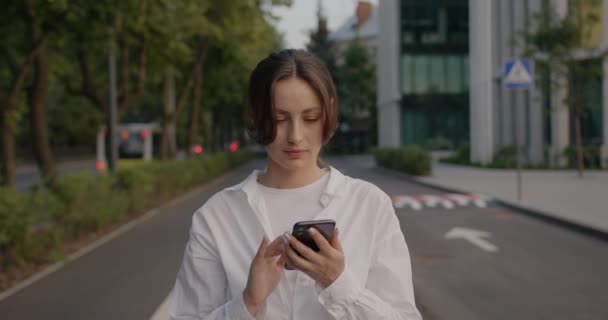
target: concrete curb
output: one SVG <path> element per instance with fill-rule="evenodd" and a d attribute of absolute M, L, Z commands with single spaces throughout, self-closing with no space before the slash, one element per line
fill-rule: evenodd
<path fill-rule="evenodd" d="M 161 212 L 161 208 L 171 206 L 175 204 L 186 200 L 211 186 L 217 181 L 232 173 L 236 169 L 249 163 L 250 162 L 246 162 L 211 180 L 204 183 L 164 204 L 157 208 L 152 209 L 141 216 L 119 227 L 115 230 L 105 235 L 86 246 L 71 254 L 64 260 L 53 264 L 36 273 L 3 292 L 0 292 L 0 302 L 16 294 L 29 286 L 61 269 L 70 263 L 102 246 L 104 244 L 112 240 L 129 231 L 140 224 L 152 218 Z"/>
<path fill-rule="evenodd" d="M 490 196 L 493 202 L 503 207 L 510 209 L 514 211 L 558 226 L 596 238 L 604 241 L 608 241 L 608 232 L 586 225 L 559 217 L 538 209 L 532 208 L 493 196 Z M 399 171 L 377 166 L 379 170 L 391 175 L 398 175 L 410 182 L 440 191 L 454 193 L 472 193 L 469 191 L 445 186 L 438 184 L 420 180 L 418 178 Z"/>

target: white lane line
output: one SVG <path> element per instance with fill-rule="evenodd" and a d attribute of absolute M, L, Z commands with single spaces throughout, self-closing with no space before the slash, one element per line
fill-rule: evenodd
<path fill-rule="evenodd" d="M 154 313 L 150 319 L 151 320 L 168 320 L 169 318 L 168 310 L 170 298 L 172 293 L 172 291 L 159 306 Z"/>

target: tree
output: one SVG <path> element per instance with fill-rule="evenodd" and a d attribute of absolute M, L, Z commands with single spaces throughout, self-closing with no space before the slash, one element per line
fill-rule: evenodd
<path fill-rule="evenodd" d="M 341 109 L 341 117 L 343 122 L 350 126 L 350 131 L 344 134 L 350 135 L 347 141 L 351 145 L 347 146 L 355 151 L 363 152 L 370 145 L 375 145 L 377 136 L 375 128 L 376 122 L 376 106 L 375 108 L 376 93 L 375 66 L 366 48 L 357 37 L 349 45 L 344 54 L 344 63 L 338 67 L 337 73 L 338 77 L 338 93 Z"/>
<path fill-rule="evenodd" d="M 50 143 L 47 116 L 47 103 L 50 73 L 49 60 L 46 44 L 42 43 L 35 57 L 34 62 L 33 82 L 28 91 L 29 117 L 30 121 L 32 146 L 34 155 L 44 181 L 50 186 L 54 186 L 56 175 L 56 167 Z M 39 1 L 31 0 L 25 1 L 27 22 L 30 24 L 30 37 L 33 43 L 39 41 L 44 33 L 43 29 L 45 24 L 50 20 L 57 19 L 62 10 L 58 12 L 51 6 L 47 6 Z"/>
<path fill-rule="evenodd" d="M 336 73 L 337 68 L 336 65 L 336 59 L 332 49 L 332 44 L 329 38 L 329 30 L 327 24 L 327 19 L 324 15 L 321 0 L 318 1 L 317 16 L 317 28 L 309 33 L 310 37 L 309 43 L 306 45 L 306 49 L 321 59 L 325 64 L 335 81 L 337 80 Z"/>
<path fill-rule="evenodd" d="M 12 29 L 17 28 L 27 29 L 24 18 L 28 9 L 25 3 L 19 2 L 14 2 L 4 7 L 3 12 L 0 16 L 0 32 L 3 36 L 3 44 L 1 65 L 3 70 L 0 74 L 2 88 L 0 92 L 0 141 L 2 157 L 2 169 L 1 180 L 2 184 L 10 188 L 14 188 L 15 184 L 16 155 L 15 136 L 15 129 L 22 112 L 19 107 L 23 103 L 22 90 L 26 84 L 28 72 L 36 60 L 38 54 L 44 45 L 49 32 L 40 32 L 34 40 L 29 39 L 21 34 L 13 32 Z"/>
<path fill-rule="evenodd" d="M 576 0 L 570 3 L 569 12 L 565 17 L 561 17 L 551 5 L 546 12 L 536 14 L 533 18 L 531 28 L 520 32 L 521 43 L 525 56 L 533 58 L 539 72 L 545 76 L 539 78 L 539 86 L 546 92 L 553 90 L 563 90 L 567 92 L 564 102 L 568 107 L 574 119 L 578 175 L 582 178 L 584 167 L 581 122 L 588 102 L 585 87 L 592 80 L 601 75 L 602 70 L 590 62 L 597 59 L 603 59 L 607 52 L 587 49 L 592 30 L 599 21 L 598 9 L 602 2 L 595 0 L 588 1 Z M 587 7 L 583 6 L 583 2 L 591 6 Z"/>

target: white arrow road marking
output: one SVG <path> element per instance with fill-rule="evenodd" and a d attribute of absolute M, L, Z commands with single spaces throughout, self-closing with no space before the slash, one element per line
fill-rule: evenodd
<path fill-rule="evenodd" d="M 445 239 L 456 239 L 461 238 L 470 241 L 471 243 L 488 252 L 497 252 L 498 250 L 497 246 L 494 245 L 485 239 L 482 238 L 486 237 L 490 237 L 492 235 L 490 233 L 482 231 L 467 228 L 455 227 L 445 234 Z"/>

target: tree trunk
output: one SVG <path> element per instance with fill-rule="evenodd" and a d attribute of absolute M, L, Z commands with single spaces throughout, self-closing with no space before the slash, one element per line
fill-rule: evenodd
<path fill-rule="evenodd" d="M 34 84 L 30 91 L 29 108 L 30 106 L 31 136 L 33 143 L 33 152 L 44 181 L 48 186 L 53 186 L 56 181 L 56 168 L 49 140 L 49 135 L 47 121 L 47 107 L 49 66 L 46 49 L 43 44 L 39 50 L 34 61 Z M 39 25 L 34 21 L 32 24 L 34 39 L 39 40 L 41 33 Z"/>
<path fill-rule="evenodd" d="M 201 74 L 202 65 L 198 64 L 195 71 L 196 72 L 194 81 L 193 94 L 193 100 L 191 112 L 188 125 L 189 134 L 188 135 L 188 154 L 193 156 L 193 146 L 200 143 L 199 138 L 200 134 L 199 133 L 200 109 L 201 98 L 202 72 Z"/>
<path fill-rule="evenodd" d="M 8 188 L 14 188 L 16 183 L 16 178 L 15 174 L 16 166 L 15 135 L 14 131 L 5 114 L 0 114 L 0 127 L 2 155 L 2 161 L 1 165 L 2 175 L 1 183 Z"/>
<path fill-rule="evenodd" d="M 166 71 L 163 81 L 162 129 L 161 142 L 161 159 L 165 160 L 174 159 L 177 151 L 176 142 L 175 96 L 175 87 L 174 76 L 170 71 Z"/>
<path fill-rule="evenodd" d="M 582 132 L 581 127 L 581 123 L 580 116 L 578 112 L 574 112 L 574 114 L 575 120 L 574 118 L 575 129 L 577 156 L 577 162 L 578 176 L 582 178 L 583 176 L 584 165 L 583 158 Z"/>

